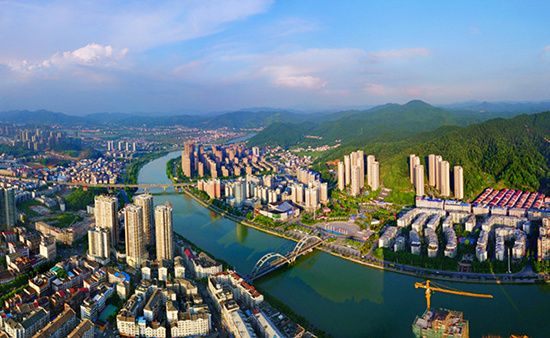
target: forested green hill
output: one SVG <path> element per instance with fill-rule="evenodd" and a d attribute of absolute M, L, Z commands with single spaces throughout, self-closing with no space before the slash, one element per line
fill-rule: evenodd
<path fill-rule="evenodd" d="M 422 133 L 406 139 L 389 142 L 377 142 L 366 144 L 359 142 L 351 142 L 325 154 L 319 161 L 334 160 L 353 150 L 364 149 L 366 154 L 374 154 L 380 163 L 381 179 L 385 186 L 402 191 L 411 190 L 408 175 L 408 155 L 414 153 L 421 157 L 422 164 L 426 165 L 426 157 L 430 154 L 439 154 L 453 166 L 459 165 L 464 168 L 465 191 L 468 197 L 473 198 L 487 186 L 507 187 L 517 189 L 536 190 L 550 194 L 550 111 L 531 115 L 521 115 L 511 119 L 496 119 L 465 127 L 443 127 L 431 132 Z"/>

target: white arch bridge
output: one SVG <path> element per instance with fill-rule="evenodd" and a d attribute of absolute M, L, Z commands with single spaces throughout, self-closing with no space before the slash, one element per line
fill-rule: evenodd
<path fill-rule="evenodd" d="M 267 254 L 260 258 L 253 268 L 249 275 L 244 278 L 249 282 L 266 275 L 286 264 L 291 264 L 300 256 L 308 253 L 318 246 L 324 243 L 324 240 L 316 236 L 306 236 L 301 238 L 293 250 L 285 255 L 273 252 Z"/>

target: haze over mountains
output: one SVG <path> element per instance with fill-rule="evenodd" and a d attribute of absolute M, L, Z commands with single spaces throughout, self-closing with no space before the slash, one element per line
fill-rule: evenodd
<path fill-rule="evenodd" d="M 471 102 L 449 105 L 447 109 L 433 106 L 417 99 L 402 105 L 390 103 L 365 110 L 352 110 L 308 114 L 263 108 L 256 108 L 213 115 L 140 116 L 117 113 L 98 113 L 80 116 L 44 111 L 13 111 L 0 113 L 0 121 L 9 123 L 52 124 L 71 126 L 80 125 L 92 126 L 107 125 L 137 127 L 171 126 L 176 125 L 201 128 L 225 128 L 264 129 L 248 141 L 249 145 L 290 147 L 298 145 L 302 147 L 341 144 L 338 148 L 321 153 L 318 163 L 339 158 L 345 153 L 359 149 L 374 154 L 381 163 L 380 172 L 383 183 L 386 187 L 403 191 L 410 191 L 406 159 L 412 152 L 423 158 L 431 153 L 440 154 L 453 165 L 461 165 L 465 171 L 465 191 L 467 196 L 473 197 L 485 187 L 501 184 L 512 188 L 550 192 L 550 112 L 525 115 L 519 114 L 550 109 L 550 102 L 516 103 L 501 103 Z"/>
<path fill-rule="evenodd" d="M 128 126 L 148 126 L 179 125 L 191 127 L 201 127 L 218 128 L 222 127 L 235 128 L 264 128 L 274 123 L 293 123 L 312 122 L 318 125 L 329 122 L 336 122 L 340 125 L 347 125 L 357 120 L 364 119 L 372 122 L 377 125 L 386 124 L 385 120 L 395 118 L 403 117 L 414 123 L 413 119 L 418 119 L 420 131 L 432 129 L 433 125 L 438 123 L 463 125 L 484 120 L 495 117 L 509 117 L 524 113 L 531 113 L 550 110 L 550 101 L 538 102 L 499 102 L 493 103 L 473 101 L 442 106 L 438 108 L 417 100 L 402 105 L 391 103 L 379 106 L 371 107 L 366 106 L 318 111 L 304 111 L 263 107 L 248 108 L 229 112 L 191 113 L 183 114 L 173 113 L 137 113 L 133 114 L 110 112 L 81 115 L 72 115 L 44 110 L 33 111 L 23 110 L 17 110 L 0 112 L 0 121 L 11 123 L 54 124 L 64 125 L 91 124 L 105 125 L 110 124 L 120 124 Z M 425 127 L 422 122 L 429 119 L 434 116 L 439 122 L 432 121 Z M 363 128 L 363 134 L 368 132 Z M 322 126 L 319 131 L 323 130 Z"/>

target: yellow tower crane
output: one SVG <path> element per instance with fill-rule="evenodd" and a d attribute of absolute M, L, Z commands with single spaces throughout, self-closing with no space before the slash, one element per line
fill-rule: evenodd
<path fill-rule="evenodd" d="M 434 291 L 460 295 L 475 297 L 489 298 L 493 298 L 493 295 L 480 294 L 465 292 L 436 284 L 435 282 L 431 282 L 430 280 L 426 280 L 425 282 L 421 283 L 419 282 L 415 283 L 415 288 L 422 288 L 427 289 L 425 293 L 427 302 L 427 309 L 430 309 L 430 303 L 431 293 Z"/>

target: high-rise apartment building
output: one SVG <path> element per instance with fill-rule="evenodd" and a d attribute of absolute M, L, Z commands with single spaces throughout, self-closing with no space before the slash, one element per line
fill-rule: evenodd
<path fill-rule="evenodd" d="M 450 171 L 449 162 L 447 161 L 440 161 L 439 164 L 440 189 L 440 194 L 444 197 L 446 197 L 450 196 L 450 174 L 449 169 Z"/>
<path fill-rule="evenodd" d="M 364 188 L 365 186 L 365 161 L 364 156 L 362 150 L 361 153 L 357 161 L 357 166 L 359 167 L 360 177 L 360 188 Z"/>
<path fill-rule="evenodd" d="M 415 185 L 416 196 L 423 196 L 424 194 L 424 166 L 422 165 L 416 165 L 414 169 L 414 187 Z"/>
<path fill-rule="evenodd" d="M 437 190 L 441 191 L 441 184 L 440 186 L 441 180 L 441 176 L 440 167 L 442 160 L 443 162 L 442 156 L 438 155 L 435 158 L 435 166 L 434 164 L 435 172 L 435 176 L 434 176 L 436 180 L 435 185 Z"/>
<path fill-rule="evenodd" d="M 341 161 L 339 162 L 338 163 L 338 186 L 339 190 L 344 191 L 345 189 L 345 166 L 343 162 Z"/>
<path fill-rule="evenodd" d="M 345 184 L 346 186 L 350 184 L 351 180 L 351 160 L 349 155 L 345 155 L 344 157 L 345 173 Z"/>
<path fill-rule="evenodd" d="M 417 165 L 420 165 L 420 158 L 414 154 L 411 154 L 409 157 L 409 162 L 410 176 L 410 180 L 414 185 L 415 174 L 415 170 L 414 170 Z"/>
<path fill-rule="evenodd" d="M 153 244 L 155 243 L 154 238 L 155 228 L 153 199 L 152 195 L 148 194 L 142 194 L 134 196 L 134 204 L 141 207 L 143 212 L 143 231 L 145 238 L 145 245 Z"/>
<path fill-rule="evenodd" d="M 99 228 L 108 229 L 110 233 L 111 240 L 110 242 L 113 247 L 117 245 L 119 238 L 118 215 L 118 201 L 117 197 L 106 195 L 95 196 L 94 217 L 95 215 L 95 226 Z"/>
<path fill-rule="evenodd" d="M 436 162 L 436 157 L 433 153 L 428 156 L 428 182 L 430 186 L 435 186 L 436 178 L 436 173 L 437 171 L 435 166 Z"/>
<path fill-rule="evenodd" d="M 16 217 L 17 213 L 15 199 L 15 188 L 0 188 L 0 230 L 5 231 L 9 231 L 15 226 L 17 218 Z"/>
<path fill-rule="evenodd" d="M 110 233 L 108 229 L 96 227 L 88 231 L 88 243 L 89 241 L 88 256 L 92 259 L 98 261 L 104 264 L 108 263 L 110 259 L 110 243 L 111 239 L 110 237 Z"/>
<path fill-rule="evenodd" d="M 379 164 L 377 161 L 373 161 L 369 169 L 369 173 L 370 181 L 371 182 L 370 186 L 373 191 L 378 189 L 380 187 L 379 176 Z"/>
<path fill-rule="evenodd" d="M 173 224 L 172 205 L 167 201 L 165 205 L 157 205 L 155 208 L 155 218 L 156 240 L 156 247 L 157 259 L 158 261 L 165 260 L 173 260 Z"/>
<path fill-rule="evenodd" d="M 192 175 L 194 168 L 194 161 L 195 163 L 194 154 L 194 143 L 190 141 L 186 142 L 185 142 L 184 146 L 184 150 L 182 152 L 182 157 L 181 161 L 182 169 L 183 174 L 188 177 L 192 177 Z"/>
<path fill-rule="evenodd" d="M 460 166 L 454 166 L 454 195 L 456 199 L 463 199 L 464 197 L 464 193 L 463 172 L 463 168 Z"/>
<path fill-rule="evenodd" d="M 358 166 L 352 166 L 351 189 L 351 195 L 354 196 L 358 195 L 360 192 L 360 167 Z"/>
<path fill-rule="evenodd" d="M 372 169 L 371 170 L 372 164 L 376 161 L 374 155 L 370 155 L 368 156 L 367 157 L 367 185 L 370 187 L 372 187 L 372 177 L 371 173 L 370 173 Z"/>
<path fill-rule="evenodd" d="M 132 267 L 141 267 L 142 262 L 147 259 L 143 229 L 143 211 L 141 207 L 134 205 L 129 205 L 124 208 L 125 224 L 126 254 L 126 260 L 128 265 Z"/>

